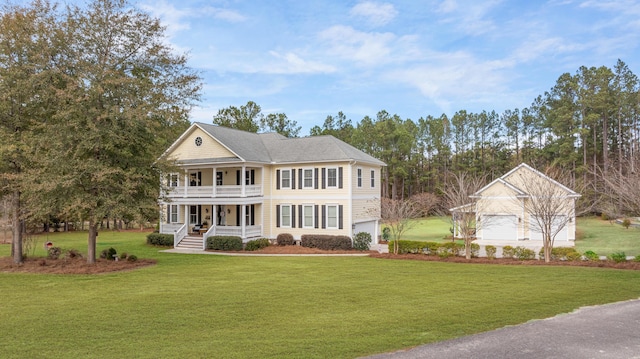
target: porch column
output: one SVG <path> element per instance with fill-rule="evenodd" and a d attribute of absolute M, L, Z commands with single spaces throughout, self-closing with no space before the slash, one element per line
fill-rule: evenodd
<path fill-rule="evenodd" d="M 246 206 L 244 203 L 241 207 L 241 222 L 240 220 L 241 226 L 241 236 L 243 240 L 246 238 Z"/>
<path fill-rule="evenodd" d="M 213 228 L 212 235 L 216 235 L 217 225 L 217 218 L 218 220 L 217 211 L 218 205 L 212 205 L 212 216 L 211 223 Z"/>
<path fill-rule="evenodd" d="M 246 189 L 246 166 L 243 164 L 241 172 L 241 197 L 245 197 Z"/>
<path fill-rule="evenodd" d="M 212 168 L 213 174 L 213 189 L 212 196 L 215 197 L 216 197 L 217 181 L 217 170 L 215 166 Z"/>
<path fill-rule="evenodd" d="M 189 215 L 190 213 L 188 204 L 183 206 L 184 210 L 184 224 L 188 225 L 187 226 L 187 233 L 189 233 Z"/>
<path fill-rule="evenodd" d="M 185 172 L 184 177 L 184 186 L 183 198 L 187 198 L 187 193 L 189 181 L 188 180 L 188 174 L 189 173 Z"/>

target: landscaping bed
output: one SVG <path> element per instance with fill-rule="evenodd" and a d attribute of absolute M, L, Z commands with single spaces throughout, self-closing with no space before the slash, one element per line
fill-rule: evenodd
<path fill-rule="evenodd" d="M 484 257 L 468 259 L 458 256 L 453 256 L 444 258 L 439 256 L 419 254 L 405 254 L 377 253 L 370 253 L 370 257 L 384 259 L 407 260 L 413 260 L 432 261 L 456 263 L 490 264 L 499 265 L 525 265 L 570 266 L 593 267 L 636 270 L 640 270 L 640 262 L 632 261 L 617 263 L 611 260 L 590 261 L 580 260 L 571 261 L 563 260 L 557 260 L 547 263 L 542 260 L 523 260 L 499 258 L 491 259 Z"/>
<path fill-rule="evenodd" d="M 95 274 L 124 271 L 131 270 L 156 264 L 156 260 L 150 259 L 139 259 L 135 261 L 121 260 L 117 261 L 98 258 L 95 264 L 88 264 L 86 258 L 72 258 L 50 259 L 39 257 L 28 258 L 20 265 L 14 263 L 12 257 L 0 257 L 0 272 L 9 272 L 62 274 Z"/>

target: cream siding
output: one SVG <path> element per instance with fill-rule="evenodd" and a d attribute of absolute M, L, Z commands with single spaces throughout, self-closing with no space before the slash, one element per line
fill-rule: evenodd
<path fill-rule="evenodd" d="M 173 158 L 179 160 L 204 159 L 209 158 L 223 158 L 236 157 L 235 155 L 206 133 L 195 126 L 193 131 L 185 137 L 181 143 L 169 153 L 167 155 L 168 158 Z M 196 146 L 195 141 L 197 137 L 202 138 L 202 145 Z"/>

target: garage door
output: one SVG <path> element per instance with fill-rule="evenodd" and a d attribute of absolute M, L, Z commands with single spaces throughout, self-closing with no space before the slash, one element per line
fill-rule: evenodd
<path fill-rule="evenodd" d="M 552 233 L 558 230 L 559 226 L 564 226 L 556 236 L 554 240 L 566 241 L 568 237 L 567 238 L 568 232 L 568 227 L 566 221 L 566 216 L 560 216 L 554 220 L 554 225 Z M 530 240 L 543 240 L 542 232 L 537 224 L 538 222 L 535 221 L 535 217 L 534 215 L 530 223 Z"/>
<path fill-rule="evenodd" d="M 374 221 L 369 221 L 367 222 L 363 222 L 355 223 L 355 227 L 353 233 L 354 237 L 357 233 L 364 232 L 368 233 L 370 234 L 372 239 L 372 243 L 377 243 L 377 239 L 375 237 L 376 222 Z"/>
<path fill-rule="evenodd" d="M 482 240 L 517 240 L 517 217 L 514 215 L 487 215 L 482 217 Z"/>

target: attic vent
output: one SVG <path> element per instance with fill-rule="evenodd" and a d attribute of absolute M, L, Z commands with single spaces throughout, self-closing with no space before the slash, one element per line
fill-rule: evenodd
<path fill-rule="evenodd" d="M 202 138 L 200 137 L 196 137 L 195 140 L 195 145 L 197 146 L 201 146 L 202 144 Z"/>

